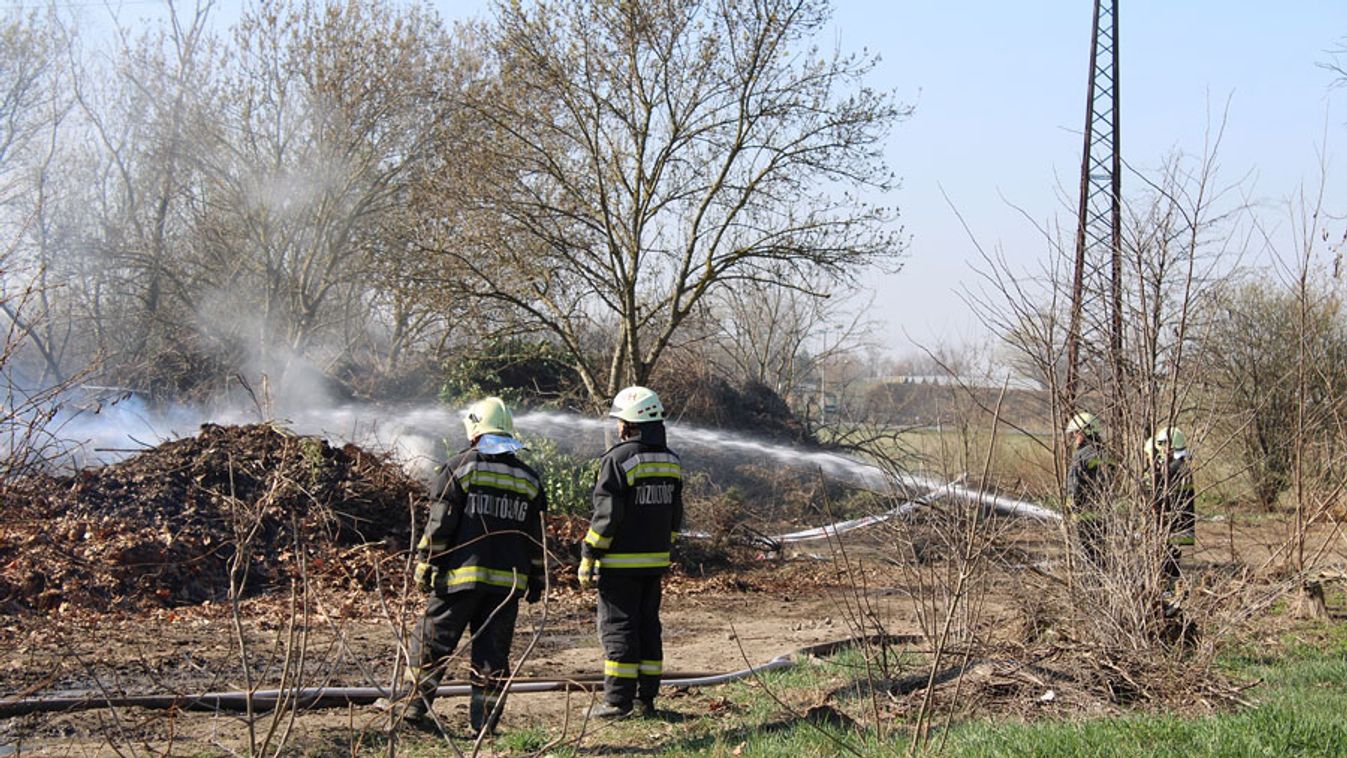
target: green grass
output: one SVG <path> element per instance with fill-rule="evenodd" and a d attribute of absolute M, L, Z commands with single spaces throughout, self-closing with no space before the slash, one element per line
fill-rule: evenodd
<path fill-rule="evenodd" d="M 932 754 L 956 756 L 1332 756 L 1347 755 L 1347 624 L 1329 623 L 1300 625 L 1278 640 L 1246 645 L 1221 659 L 1222 670 L 1236 680 L 1263 682 L 1245 694 L 1254 707 L 1192 719 L 1161 713 L 1133 713 L 1120 717 L 1027 723 L 988 719 L 959 723 L 946 734 L 934 734 Z M 665 698 L 661 704 L 676 714 L 668 721 L 633 720 L 599 727 L 581 741 L 548 752 L 557 756 L 639 753 L 669 756 L 846 756 L 852 749 L 867 757 L 904 754 L 910 734 L 902 724 L 887 723 L 889 738 L 881 741 L 872 730 L 857 731 L 809 724 L 797 715 L 822 702 L 864 720 L 869 705 L 864 694 L 842 694 L 847 685 L 865 680 L 862 659 L 850 651 L 825 662 L 764 674 L 761 684 L 750 680 L 698 691 L 683 698 Z M 525 724 L 504 732 L 490 747 L 500 755 L 525 755 L 537 750 L 556 734 L 545 725 Z M 401 754 L 415 756 L 438 754 L 432 742 L 415 740 L 402 744 Z M 763 686 L 790 706 L 786 710 L 765 692 Z"/>
<path fill-rule="evenodd" d="M 551 738 L 547 731 L 537 726 L 530 726 L 504 733 L 496 742 L 496 749 L 511 754 L 524 754 L 535 753 L 547 745 Z"/>
<path fill-rule="evenodd" d="M 1162 715 L 1138 715 L 1081 722 L 1016 725 L 973 724 L 960 727 L 951 736 L 948 754 L 960 756 L 984 756 L 1141 755 L 1172 756 L 1308 755 L 1339 756 L 1347 754 L 1347 695 L 1326 691 L 1317 693 L 1299 688 L 1271 693 L 1262 705 L 1240 713 L 1191 719 Z"/>
<path fill-rule="evenodd" d="M 1309 641 L 1293 635 L 1269 651 L 1267 646 L 1251 645 L 1222 659 L 1222 669 L 1239 680 L 1262 680 L 1263 684 L 1247 695 L 1257 703 L 1253 708 L 1189 720 L 1163 714 L 1134 714 L 1116 718 L 1068 722 L 1017 723 L 973 722 L 956 727 L 948 736 L 947 753 L 954 756 L 1097 756 L 1130 755 L 1182 756 L 1347 756 L 1347 627 L 1339 623 L 1312 627 Z"/>

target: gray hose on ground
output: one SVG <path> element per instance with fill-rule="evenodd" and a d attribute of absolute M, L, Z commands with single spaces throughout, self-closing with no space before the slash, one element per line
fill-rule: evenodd
<path fill-rule="evenodd" d="M 39 696 L 0 700 L 0 718 L 9 718 L 33 713 L 78 711 L 105 708 L 135 707 L 164 710 L 229 711 L 247 711 L 249 702 L 248 692 L 233 691 L 185 695 L 89 695 L 46 697 Z M 761 665 L 724 673 L 693 673 L 673 674 L 663 679 L 662 686 L 672 688 L 704 687 L 727 683 L 766 672 L 790 667 L 806 658 L 830 655 L 838 650 L 860 644 L 911 644 L 923 639 L 914 635 L 878 635 L 867 637 L 852 637 L 807 646 L 779 656 Z M 398 695 L 382 687 L 308 687 L 302 688 L 258 690 L 252 693 L 251 702 L 253 711 L 266 711 L 281 706 L 307 710 L 372 704 L 381 699 Z M 601 688 L 603 676 L 587 675 L 565 679 L 516 678 L 507 689 L 511 693 L 534 693 L 568 691 L 592 691 Z M 437 697 L 468 696 L 472 688 L 467 683 L 451 683 L 437 688 Z"/>

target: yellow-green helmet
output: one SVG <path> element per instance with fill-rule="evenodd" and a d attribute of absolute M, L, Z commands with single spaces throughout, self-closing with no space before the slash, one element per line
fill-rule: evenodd
<path fill-rule="evenodd" d="M 1155 435 L 1146 441 L 1144 445 L 1145 456 L 1152 457 L 1158 452 L 1186 450 L 1186 437 L 1182 431 L 1174 427 L 1165 427 L 1158 430 Z"/>
<path fill-rule="evenodd" d="M 511 413 L 499 397 L 489 397 L 471 404 L 464 417 L 464 425 L 469 442 L 487 434 L 514 436 L 514 427 Z"/>
<path fill-rule="evenodd" d="M 654 391 L 640 386 L 631 386 L 620 391 L 614 399 L 608 415 L 631 423 L 644 423 L 663 420 L 666 414 L 660 399 Z"/>
<path fill-rule="evenodd" d="M 1098 417 L 1091 413 L 1082 411 L 1075 414 L 1067 424 L 1065 430 L 1067 434 L 1081 433 L 1091 437 L 1102 437 L 1103 429 L 1102 423 Z"/>

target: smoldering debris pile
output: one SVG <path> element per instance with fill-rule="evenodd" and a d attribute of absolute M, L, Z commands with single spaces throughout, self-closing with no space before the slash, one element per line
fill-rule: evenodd
<path fill-rule="evenodd" d="M 177 606 L 226 599 L 232 581 L 246 593 L 289 584 L 291 576 L 371 590 L 382 573 L 400 575 L 411 528 L 412 508 L 423 518 L 422 488 L 389 459 L 348 444 L 339 449 L 318 438 L 297 436 L 273 425 L 221 426 L 206 424 L 195 437 L 169 442 L 114 465 L 60 477 L 37 477 L 9 483 L 0 494 L 0 613 L 44 612 L 55 608 L 128 609 Z"/>

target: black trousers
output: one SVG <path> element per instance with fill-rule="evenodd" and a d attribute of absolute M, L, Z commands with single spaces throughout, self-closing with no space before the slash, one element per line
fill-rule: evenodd
<path fill-rule="evenodd" d="M 1181 572 L 1179 563 L 1181 552 L 1179 547 L 1172 544 L 1165 545 L 1165 554 L 1162 563 L 1162 577 L 1172 583 L 1181 577 Z"/>
<path fill-rule="evenodd" d="M 1078 518 L 1075 525 L 1079 545 L 1086 560 L 1097 570 L 1104 570 L 1107 557 L 1108 525 L 1101 517 L 1089 515 Z"/>
<path fill-rule="evenodd" d="M 453 654 L 465 629 L 470 630 L 472 635 L 470 652 L 471 678 L 474 689 L 481 689 L 494 701 L 508 676 L 510 650 L 518 611 L 519 595 L 479 589 L 472 589 L 446 594 L 432 594 L 428 599 L 426 611 L 419 622 L 412 639 L 409 674 L 420 697 L 411 707 L 419 711 L 428 710 L 444 673 L 448 657 Z"/>
<path fill-rule="evenodd" d="M 662 574 L 634 575 L 608 569 L 598 577 L 598 629 L 605 656 L 604 695 L 608 704 L 624 707 L 630 706 L 635 698 L 651 702 L 657 695 L 663 670 L 662 633 L 659 616 Z"/>

